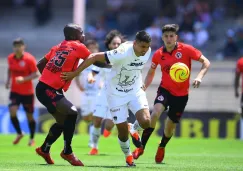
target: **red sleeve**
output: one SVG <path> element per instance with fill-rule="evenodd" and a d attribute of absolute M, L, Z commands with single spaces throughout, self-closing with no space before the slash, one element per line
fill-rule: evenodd
<path fill-rule="evenodd" d="M 194 60 L 197 60 L 197 62 L 200 58 L 202 54 L 201 51 L 200 51 L 192 46 L 188 45 L 187 48 L 189 57 Z"/>
<path fill-rule="evenodd" d="M 50 49 L 50 50 L 44 57 L 49 61 L 52 56 L 53 58 L 53 53 L 55 53 L 55 46 Z"/>
<path fill-rule="evenodd" d="M 154 53 L 154 54 L 152 58 L 151 68 L 154 69 L 156 69 L 158 64 L 159 64 L 159 60 L 158 60 L 160 55 L 159 51 L 160 53 L 160 49 L 158 50 Z"/>
<path fill-rule="evenodd" d="M 37 71 L 38 70 L 36 65 L 36 61 L 34 56 L 30 56 L 29 60 L 29 64 L 30 70 L 32 73 Z"/>
<path fill-rule="evenodd" d="M 85 45 L 81 44 L 78 49 L 78 58 L 85 59 L 91 54 L 91 53 Z"/>
<path fill-rule="evenodd" d="M 237 61 L 236 72 L 241 73 L 243 72 L 243 58 L 241 58 Z"/>

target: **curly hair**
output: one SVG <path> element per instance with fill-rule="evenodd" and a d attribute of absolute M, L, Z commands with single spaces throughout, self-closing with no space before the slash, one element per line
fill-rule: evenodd
<path fill-rule="evenodd" d="M 120 38 L 122 43 L 126 42 L 125 41 L 125 39 L 123 35 L 117 30 L 112 30 L 107 34 L 104 44 L 105 42 L 105 46 L 108 50 L 109 49 L 109 45 L 115 37 L 119 37 Z"/>

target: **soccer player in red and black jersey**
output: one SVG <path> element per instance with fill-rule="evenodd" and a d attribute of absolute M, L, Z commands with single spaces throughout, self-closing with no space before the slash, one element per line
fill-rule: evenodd
<path fill-rule="evenodd" d="M 193 82 L 193 87 L 198 88 L 210 65 L 209 60 L 197 49 L 187 44 L 177 42 L 177 33 L 179 29 L 178 25 L 174 24 L 167 24 L 162 29 L 163 34 L 162 39 L 164 41 L 164 45 L 154 53 L 152 60 L 152 64 L 150 69 L 147 74 L 144 85 L 144 90 L 146 90 L 151 83 L 154 77 L 157 66 L 160 65 L 162 74 L 161 84 L 160 85 L 157 92 L 157 97 L 155 98 L 153 110 L 151 116 L 151 127 L 144 130 L 142 135 L 141 142 L 136 142 L 135 140 L 135 144 L 138 148 L 133 152 L 134 159 L 138 159 L 139 156 L 143 154 L 146 144 L 156 125 L 156 123 L 162 113 L 169 107 L 168 116 L 166 119 L 165 124 L 163 135 L 156 154 L 155 159 L 156 163 L 161 163 L 164 158 L 166 144 L 168 143 L 172 136 L 174 132 L 176 125 L 180 120 L 186 106 L 188 100 L 189 86 L 189 78 L 184 82 L 180 83 L 174 82 L 171 78 L 169 74 L 170 67 L 175 63 L 181 62 L 187 65 L 191 71 L 191 61 L 194 60 L 198 61 L 202 63 L 202 67 L 196 78 Z M 136 125 L 134 124 L 134 129 L 136 129 Z"/>
<path fill-rule="evenodd" d="M 11 121 L 17 133 L 17 138 L 12 142 L 17 145 L 22 138 L 23 134 L 21 130 L 17 116 L 17 111 L 20 104 L 22 104 L 27 116 L 30 131 L 30 135 L 29 146 L 34 146 L 34 138 L 36 123 L 33 117 L 34 105 L 34 90 L 32 80 L 38 77 L 38 70 L 37 70 L 35 57 L 34 57 L 29 53 L 25 52 L 25 45 L 23 39 L 17 38 L 19 39 L 14 40 L 13 45 L 14 53 L 11 53 L 8 57 L 8 74 L 6 84 L 7 90 L 10 86 L 10 100 L 9 109 Z"/>
<path fill-rule="evenodd" d="M 71 147 L 71 143 L 75 129 L 75 125 L 78 113 L 76 107 L 69 101 L 64 97 L 63 91 L 67 91 L 72 81 L 65 81 L 60 78 L 60 74 L 65 71 L 67 72 L 76 70 L 80 59 L 86 59 L 90 55 L 90 51 L 87 48 L 82 42 L 84 41 L 84 34 L 80 26 L 75 24 L 69 24 L 64 27 L 64 32 L 65 40 L 59 44 L 51 48 L 51 50 L 38 62 L 37 66 L 41 74 L 39 81 L 36 87 L 36 95 L 38 99 L 47 109 L 50 114 L 55 118 L 56 122 L 52 126 L 49 131 L 49 133 L 41 147 L 37 148 L 36 151 L 39 155 L 43 157 L 48 164 L 54 164 L 54 162 L 50 156 L 50 150 L 51 146 L 59 137 L 63 132 L 64 138 L 64 148 L 60 155 L 63 159 L 68 161 L 71 165 L 78 166 L 83 166 L 83 164 L 74 154 Z"/>

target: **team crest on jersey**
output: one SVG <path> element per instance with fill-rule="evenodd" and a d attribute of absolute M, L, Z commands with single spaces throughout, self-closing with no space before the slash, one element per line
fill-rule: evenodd
<path fill-rule="evenodd" d="M 24 61 L 20 61 L 19 64 L 22 68 L 23 67 L 25 66 L 25 62 Z"/>
<path fill-rule="evenodd" d="M 175 55 L 176 58 L 179 59 L 182 57 L 182 53 L 181 52 L 177 52 Z"/>
<path fill-rule="evenodd" d="M 164 98 L 161 94 L 160 97 L 159 95 L 157 99 L 160 101 L 163 101 L 164 99 Z"/>
<path fill-rule="evenodd" d="M 121 47 L 117 48 L 117 52 L 121 53 L 121 54 L 125 52 L 125 48 L 123 46 L 119 46 Z"/>

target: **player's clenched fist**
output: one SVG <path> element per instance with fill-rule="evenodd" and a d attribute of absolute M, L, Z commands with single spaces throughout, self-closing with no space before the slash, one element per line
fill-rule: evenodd
<path fill-rule="evenodd" d="M 201 79 L 195 79 L 193 82 L 193 87 L 195 88 L 199 88 L 199 87 L 201 83 Z"/>

